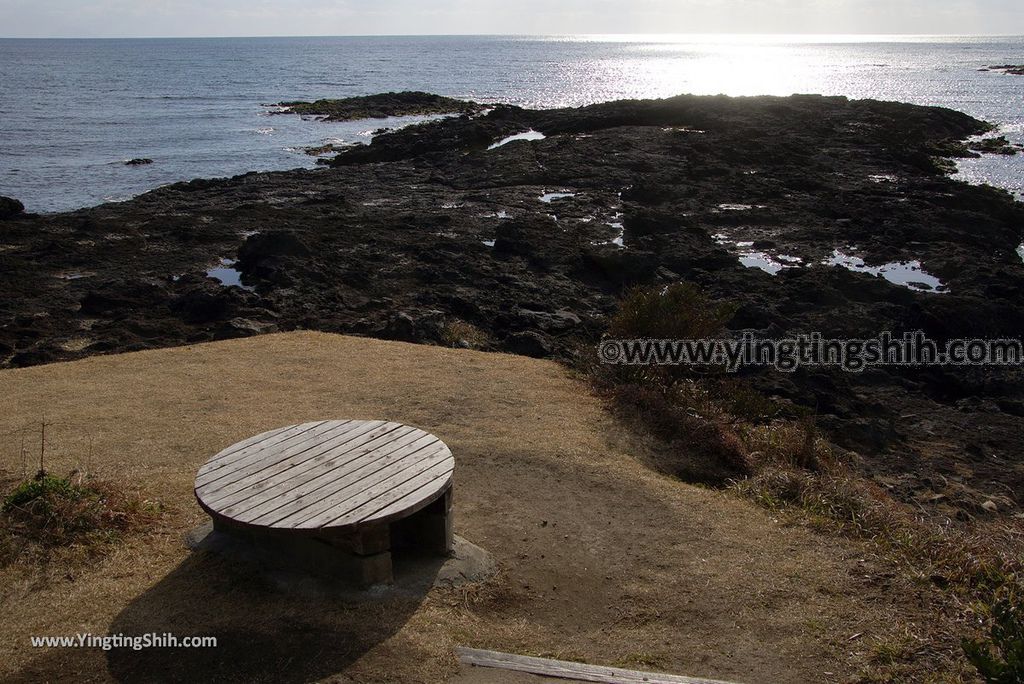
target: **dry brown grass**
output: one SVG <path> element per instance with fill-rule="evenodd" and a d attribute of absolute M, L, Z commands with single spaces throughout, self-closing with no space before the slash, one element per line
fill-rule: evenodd
<path fill-rule="evenodd" d="M 893 640 L 899 615 L 925 622 L 931 613 L 905 596 L 865 582 L 868 546 L 780 522 L 777 515 L 727 493 L 689 486 L 642 465 L 658 453 L 654 440 L 625 431 L 581 382 L 557 364 L 519 357 L 312 333 L 290 333 L 183 348 L 104 357 L 0 373 L 0 434 L 47 420 L 47 469 L 63 473 L 77 467 L 93 442 L 91 471 L 103 479 L 144 485 L 146 494 L 171 506 L 155 529 L 129 536 L 72 577 L 0 577 L 0 678 L 27 681 L 59 681 L 72 673 L 77 681 L 137 681 L 151 672 L 191 680 L 306 681 L 345 676 L 355 681 L 440 682 L 457 672 L 451 649 L 457 644 L 600 663 L 651 662 L 670 672 L 745 681 L 844 681 L 868 663 L 874 639 Z M 323 593 L 286 588 L 217 557 L 189 552 L 181 537 L 205 518 L 191 494 L 195 471 L 207 457 L 233 442 L 274 427 L 318 418 L 388 418 L 427 429 L 447 441 L 456 457 L 455 531 L 494 554 L 502 572 L 484 585 L 354 603 Z M 31 649 L 27 635 L 122 631 L 132 634 L 154 631 L 221 636 L 216 653 L 146 651 L 134 653 Z M 0 470 L 17 474 L 23 466 L 17 444 L 0 450 Z"/>

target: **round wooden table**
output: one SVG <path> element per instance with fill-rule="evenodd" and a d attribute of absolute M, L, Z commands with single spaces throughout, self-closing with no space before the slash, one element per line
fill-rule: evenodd
<path fill-rule="evenodd" d="M 271 544 L 298 559 L 310 557 L 314 566 L 322 567 L 325 560 L 346 562 L 364 584 L 390 580 L 392 542 L 448 553 L 452 545 L 451 492 L 454 460 L 450 450 L 440 439 L 417 428 L 387 421 L 331 420 L 287 426 L 259 434 L 220 451 L 198 470 L 194 492 L 201 507 L 209 514 L 218 530 Z"/>

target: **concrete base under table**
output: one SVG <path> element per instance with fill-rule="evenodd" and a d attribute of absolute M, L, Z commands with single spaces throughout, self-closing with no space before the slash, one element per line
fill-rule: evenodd
<path fill-rule="evenodd" d="M 414 514 L 390 523 L 367 525 L 349 533 L 327 531 L 311 534 L 291 530 L 245 527 L 219 516 L 211 516 L 215 530 L 251 544 L 271 563 L 333 578 L 342 578 L 360 586 L 392 583 L 393 577 L 392 552 L 407 550 L 447 556 L 453 549 L 452 494 L 450 488 L 440 498 Z"/>

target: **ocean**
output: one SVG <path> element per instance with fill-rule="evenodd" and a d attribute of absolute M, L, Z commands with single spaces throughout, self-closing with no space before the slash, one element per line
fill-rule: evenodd
<path fill-rule="evenodd" d="M 857 37 L 587 36 L 535 37 L 461 36 L 457 37 L 346 37 L 201 39 L 0 39 L 0 194 L 20 198 L 30 211 L 53 212 L 121 200 L 168 183 L 200 177 L 223 177 L 251 171 L 312 167 L 316 161 L 302 149 L 328 142 L 368 142 L 376 128 L 405 124 L 407 119 L 327 123 L 271 113 L 266 105 L 286 100 L 340 97 L 403 90 L 423 90 L 450 96 L 534 107 L 574 106 L 623 98 L 663 97 L 683 93 L 743 95 L 809 93 L 902 101 L 957 109 L 1000 125 L 1000 134 L 1024 144 L 1024 77 L 979 70 L 985 64 L 1024 63 L 1024 37 Z M 989 182 L 1024 197 L 1024 156 L 989 156 L 960 163 L 960 177 L 971 182 Z M 125 166 L 125 159 L 153 158 L 148 166 Z"/>

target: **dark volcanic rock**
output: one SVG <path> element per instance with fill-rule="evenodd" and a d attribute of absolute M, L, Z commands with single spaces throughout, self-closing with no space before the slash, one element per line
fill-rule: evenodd
<path fill-rule="evenodd" d="M 542 311 L 535 311 L 527 309 L 519 309 L 516 313 L 517 317 L 522 321 L 523 327 L 530 328 L 550 333 L 560 333 L 572 330 L 580 326 L 582 322 L 579 316 L 571 311 L 561 310 L 552 312 Z"/>
<path fill-rule="evenodd" d="M 659 258 L 653 252 L 637 250 L 626 250 L 610 245 L 585 247 L 583 254 L 586 266 L 598 276 L 620 286 L 631 285 L 650 281 L 659 265 Z"/>
<path fill-rule="evenodd" d="M 472 114 L 481 110 L 482 106 L 474 102 L 459 100 L 423 92 L 405 91 L 337 99 L 323 99 L 312 102 L 282 102 L 277 105 L 288 110 L 274 113 L 291 113 L 323 117 L 326 121 L 340 121 L 413 115 L 448 114 Z"/>
<path fill-rule="evenodd" d="M 516 354 L 538 358 L 542 358 L 550 355 L 552 350 L 552 346 L 549 339 L 543 334 L 533 331 L 526 331 L 513 334 L 507 338 L 504 347 L 507 351 Z"/>
<path fill-rule="evenodd" d="M 378 336 L 388 339 L 411 342 L 426 343 L 437 343 L 442 339 L 445 320 L 444 312 L 435 310 L 427 311 L 402 311 L 392 315 Z"/>
<path fill-rule="evenodd" d="M 1024 65 L 1014 65 L 1006 64 L 1008 65 L 989 66 L 985 68 L 986 70 L 997 71 L 1001 71 L 1007 74 L 1016 75 L 1024 75 Z"/>
<path fill-rule="evenodd" d="M 154 160 L 147 158 L 135 158 L 124 161 L 125 165 L 136 166 L 152 164 Z"/>
<path fill-rule="evenodd" d="M 310 248 L 296 233 L 287 231 L 269 231 L 249 236 L 238 250 L 239 264 L 255 264 L 270 258 L 281 257 L 305 257 L 311 254 Z"/>
<path fill-rule="evenodd" d="M 234 310 L 232 299 L 226 291 L 210 291 L 193 290 L 172 301 L 171 306 L 172 310 L 180 313 L 186 322 L 195 323 L 210 323 L 220 321 L 229 317 Z"/>
<path fill-rule="evenodd" d="M 0 196 L 0 220 L 4 220 L 16 217 L 24 212 L 24 205 L 18 200 L 10 197 Z"/>
<path fill-rule="evenodd" d="M 227 321 L 217 329 L 215 336 L 218 339 L 250 336 L 255 335 L 269 333 L 277 331 L 277 325 L 272 322 L 262 322 L 240 317 L 236 317 Z"/>
<path fill-rule="evenodd" d="M 577 242 L 559 226 L 555 220 L 546 215 L 535 215 L 527 218 L 501 222 L 497 228 L 494 249 L 496 255 L 504 257 L 521 257 L 537 268 L 547 269 L 557 265 L 570 265 L 579 261 L 580 252 Z"/>
<path fill-rule="evenodd" d="M 580 108 L 534 111 L 508 106 L 382 133 L 371 144 L 343 151 L 325 168 L 176 183 L 125 202 L 62 214 L 21 217 L 3 224 L 0 245 L 0 363 L 11 366 L 299 328 L 372 335 L 416 342 L 451 343 L 451 331 L 479 331 L 480 346 L 535 356 L 565 356 L 598 339 L 619 295 L 629 286 L 689 281 L 738 309 L 731 326 L 776 337 L 811 332 L 846 339 L 921 330 L 938 339 L 1024 336 L 1024 264 L 1018 254 L 1024 210 L 1007 192 L 959 183 L 945 176 L 943 156 L 972 154 L 966 139 L 992 130 L 986 123 L 946 109 L 818 96 L 736 98 L 684 96 L 655 101 L 623 101 Z M 1019 369 L 893 368 L 855 374 L 822 367 L 788 374 L 766 369 L 745 371 L 744 378 L 766 393 L 815 413 L 835 441 L 861 453 L 866 468 L 900 497 L 927 504 L 931 483 L 943 482 L 945 500 L 977 503 L 1008 489 L 1024 501 L 1023 390 Z M 824 263 L 852 246 L 868 266 L 911 261 L 942 281 L 946 293 L 922 292 Z M 205 275 L 219 258 L 234 255 L 245 288 L 222 286 Z M 774 275 L 739 264 L 746 252 L 801 259 Z M 369 106 L 402 104 L 391 95 L 347 105 L 337 115 L 382 113 Z M 487 149 L 501 139 L 530 129 L 548 136 Z M 1002 151 L 989 142 L 979 152 Z"/>
<path fill-rule="evenodd" d="M 305 262 L 312 254 L 311 248 L 295 233 L 286 231 L 269 231 L 249 236 L 238 250 L 238 259 L 234 266 L 243 273 L 243 277 L 257 281 L 264 281 L 283 286 L 289 286 L 295 282 L 297 273 L 304 267 L 295 264 Z"/>
<path fill-rule="evenodd" d="M 968 148 L 973 151 L 989 153 L 995 153 L 1007 155 L 1012 155 L 1016 154 L 1018 150 L 1009 143 L 1005 136 L 999 136 L 995 137 L 988 137 L 968 143 Z"/>

